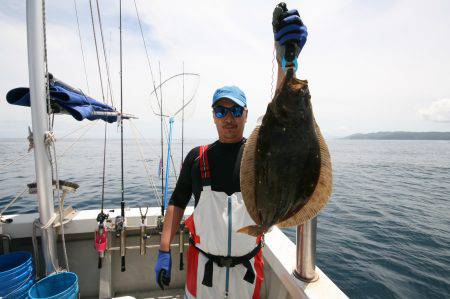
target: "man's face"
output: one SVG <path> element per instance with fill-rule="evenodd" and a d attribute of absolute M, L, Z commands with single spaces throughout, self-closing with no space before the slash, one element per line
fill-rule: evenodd
<path fill-rule="evenodd" d="M 220 142 L 228 143 L 239 142 L 243 137 L 243 132 L 244 128 L 247 118 L 247 109 L 245 109 L 241 117 L 233 117 L 232 113 L 228 112 L 226 116 L 222 118 L 218 118 L 213 114 L 214 122 L 217 128 Z M 221 106 L 229 108 L 238 105 L 231 100 L 226 98 L 222 98 L 214 106 Z"/>

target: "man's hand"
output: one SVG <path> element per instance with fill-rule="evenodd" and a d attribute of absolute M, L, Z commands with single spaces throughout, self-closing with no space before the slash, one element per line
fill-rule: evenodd
<path fill-rule="evenodd" d="M 158 255 L 157 263 L 155 267 L 156 281 L 162 290 L 166 289 L 164 287 L 164 285 L 168 287 L 170 282 L 171 276 L 171 265 L 172 267 L 171 255 L 170 251 L 166 252 L 159 250 Z"/>
<path fill-rule="evenodd" d="M 294 55 L 296 59 L 306 42 L 307 38 L 307 28 L 303 23 L 296 9 L 287 11 L 283 10 L 285 9 L 287 10 L 285 4 L 283 9 L 281 2 L 274 10 L 273 15 L 273 19 L 272 23 L 275 41 L 275 45 L 277 54 L 277 61 L 281 64 L 282 59 L 285 55 L 286 43 L 291 43 L 295 46 L 295 51 Z"/>

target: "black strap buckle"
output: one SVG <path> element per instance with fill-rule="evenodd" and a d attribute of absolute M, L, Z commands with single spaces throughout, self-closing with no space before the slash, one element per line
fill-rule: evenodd
<path fill-rule="evenodd" d="M 218 263 L 217 263 L 219 267 L 232 267 L 233 265 L 233 257 L 227 257 L 221 256 L 218 261 Z"/>

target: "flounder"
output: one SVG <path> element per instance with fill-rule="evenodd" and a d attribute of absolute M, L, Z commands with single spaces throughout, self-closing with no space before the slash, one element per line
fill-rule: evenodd
<path fill-rule="evenodd" d="M 316 216 L 319 211 L 325 206 L 332 192 L 332 170 L 329 152 L 324 139 L 315 121 L 312 109 L 307 81 L 296 79 L 292 70 L 288 70 L 283 82 L 270 103 L 260 125 L 256 127 L 247 141 L 244 149 L 240 171 L 240 183 L 242 195 L 248 212 L 256 225 L 243 227 L 237 231 L 254 236 L 258 236 L 266 232 L 274 225 L 284 227 L 300 225 Z"/>

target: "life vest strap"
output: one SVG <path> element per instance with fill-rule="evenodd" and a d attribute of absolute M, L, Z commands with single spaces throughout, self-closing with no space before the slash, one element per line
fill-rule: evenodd
<path fill-rule="evenodd" d="M 258 254 L 262 247 L 261 242 L 250 252 L 245 255 L 236 257 L 230 256 L 224 256 L 214 255 L 206 252 L 199 248 L 195 245 L 195 241 L 191 238 L 189 238 L 189 242 L 194 248 L 205 256 L 208 260 L 205 265 L 203 279 L 202 284 L 209 287 L 212 287 L 213 273 L 213 263 L 220 267 L 233 267 L 241 264 L 245 267 L 247 271 L 243 278 L 246 281 L 253 284 L 255 280 L 255 274 L 250 262 L 250 260 Z"/>
<path fill-rule="evenodd" d="M 208 145 L 202 145 L 204 146 L 200 146 L 199 153 L 199 163 L 201 175 L 202 182 L 202 186 L 207 186 L 211 185 L 211 173 L 208 158 L 207 152 L 208 148 Z"/>

